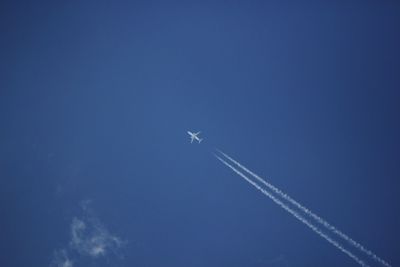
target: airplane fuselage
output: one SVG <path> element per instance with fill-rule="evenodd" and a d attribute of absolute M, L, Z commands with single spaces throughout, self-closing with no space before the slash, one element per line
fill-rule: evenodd
<path fill-rule="evenodd" d="M 201 132 L 193 133 L 191 131 L 187 131 L 188 135 L 189 134 L 191 138 L 191 144 L 193 141 L 194 140 L 198 141 L 199 144 L 203 139 L 200 139 L 198 136 L 200 133 Z"/>

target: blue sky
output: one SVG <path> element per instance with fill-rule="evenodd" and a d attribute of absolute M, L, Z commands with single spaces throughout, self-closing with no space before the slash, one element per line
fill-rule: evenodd
<path fill-rule="evenodd" d="M 320 1 L 236 1 L 232 2 L 212 1 L 184 2 L 166 1 L 104 1 L 66 2 L 3 1 L 0 5 L 1 36 L 0 87 L 0 266 L 49 266 L 56 261 L 71 260 L 73 266 L 332 266 L 358 266 L 355 262 L 319 237 L 216 160 L 212 153 L 216 147 L 226 152 L 395 266 L 400 265 L 399 246 L 400 233 L 399 168 L 400 61 L 399 46 L 400 5 L 394 1 L 333 1 L 329 3 Z M 186 130 L 201 131 L 205 141 L 200 144 L 190 144 Z M 106 252 L 93 256 L 90 249 L 100 247 Z"/>

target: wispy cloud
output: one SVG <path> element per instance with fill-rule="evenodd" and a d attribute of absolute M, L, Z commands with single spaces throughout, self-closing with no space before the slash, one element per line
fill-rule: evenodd
<path fill-rule="evenodd" d="M 85 201 L 81 203 L 83 214 L 81 217 L 73 217 L 70 227 L 71 237 L 67 247 L 56 252 L 53 260 L 50 266 L 53 267 L 73 267 L 75 262 L 79 262 L 81 257 L 92 260 L 95 260 L 108 255 L 120 256 L 119 250 L 125 243 L 122 239 L 110 232 L 99 220 L 94 214 L 90 207 L 90 201 Z M 74 255 L 74 259 L 72 260 L 70 255 Z"/>
<path fill-rule="evenodd" d="M 97 219 L 91 218 L 86 221 L 78 218 L 74 218 L 71 225 L 71 236 L 70 247 L 80 253 L 80 254 L 90 256 L 96 258 L 105 255 L 110 252 L 115 252 L 123 243 L 120 238 L 110 233 Z"/>
<path fill-rule="evenodd" d="M 73 267 L 73 262 L 69 257 L 66 250 L 65 249 L 61 249 L 63 250 L 56 251 L 52 262 L 51 261 L 50 267 Z"/>

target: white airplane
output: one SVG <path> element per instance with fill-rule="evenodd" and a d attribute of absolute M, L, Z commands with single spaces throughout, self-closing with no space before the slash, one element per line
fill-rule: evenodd
<path fill-rule="evenodd" d="M 199 144 L 203 139 L 201 139 L 197 136 L 202 132 L 193 133 L 189 131 L 186 132 L 190 135 L 191 139 L 191 143 L 193 143 L 194 140 L 197 140 Z"/>

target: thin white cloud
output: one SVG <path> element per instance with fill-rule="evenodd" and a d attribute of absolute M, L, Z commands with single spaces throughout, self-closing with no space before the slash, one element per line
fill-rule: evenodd
<path fill-rule="evenodd" d="M 109 255 L 120 256 L 119 249 L 126 243 L 117 236 L 111 233 L 106 228 L 94 215 L 90 207 L 90 201 L 82 201 L 81 206 L 83 212 L 83 216 L 73 218 L 70 227 L 71 238 L 66 249 L 63 249 L 56 252 L 50 267 L 73 267 L 75 262 L 79 263 L 80 257 L 92 260 L 96 260 Z M 73 260 L 67 255 L 74 255 Z"/>
<path fill-rule="evenodd" d="M 61 267 L 72 267 L 73 265 L 72 261 L 68 259 L 67 259 L 62 263 Z"/>
<path fill-rule="evenodd" d="M 65 249 L 61 249 L 63 250 L 56 251 L 52 262 L 50 265 L 50 267 L 73 267 L 73 261 L 69 258 L 66 250 Z"/>
<path fill-rule="evenodd" d="M 92 256 L 90 257 L 97 258 L 103 256 L 110 252 L 115 252 L 123 243 L 120 238 L 110 233 L 97 219 L 91 218 L 85 221 L 81 219 L 74 218 L 71 225 L 71 236 L 70 247 L 78 252 L 83 255 Z"/>

